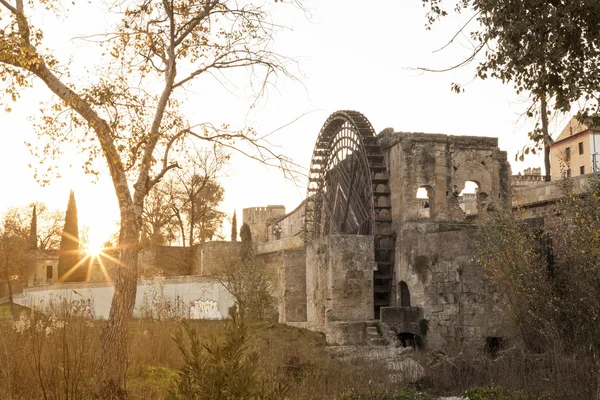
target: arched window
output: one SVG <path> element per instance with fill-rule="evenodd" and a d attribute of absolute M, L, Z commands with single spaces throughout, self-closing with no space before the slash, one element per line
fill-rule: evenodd
<path fill-rule="evenodd" d="M 479 184 L 474 181 L 466 181 L 465 186 L 458 196 L 458 200 L 460 208 L 464 211 L 466 215 L 476 215 L 478 212 L 478 197 L 480 196 L 480 192 Z"/>
<path fill-rule="evenodd" d="M 418 207 L 417 214 L 419 218 L 433 218 L 435 209 L 434 204 L 434 193 L 433 189 L 429 186 L 421 186 L 417 191 L 416 197 L 418 201 Z"/>
<path fill-rule="evenodd" d="M 405 281 L 400 281 L 399 283 L 400 299 L 400 306 L 403 307 L 409 307 L 411 306 L 410 299 L 410 293 L 408 287 L 408 286 Z"/>

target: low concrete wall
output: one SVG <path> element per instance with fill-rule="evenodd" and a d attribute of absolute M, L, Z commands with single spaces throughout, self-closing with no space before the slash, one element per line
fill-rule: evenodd
<path fill-rule="evenodd" d="M 256 245 L 256 254 L 258 255 L 270 253 L 273 253 L 284 250 L 296 250 L 304 248 L 304 242 L 301 236 L 296 236 L 292 237 L 265 243 L 260 243 Z"/>
<path fill-rule="evenodd" d="M 229 309 L 234 303 L 233 297 L 219 281 L 209 278 L 193 276 L 185 276 L 181 277 L 169 277 L 157 279 L 139 280 L 134 313 L 138 317 L 145 306 L 150 306 L 157 301 L 166 301 L 176 303 L 181 305 L 183 317 L 203 317 L 212 319 L 227 318 Z M 68 302 L 77 301 L 90 301 L 93 307 L 93 314 L 96 319 L 106 319 L 109 315 L 114 289 L 113 284 L 104 282 L 82 282 L 80 283 L 64 283 L 24 289 L 22 298 L 18 299 L 19 304 L 30 307 L 43 307 L 50 303 L 64 300 Z"/>
<path fill-rule="evenodd" d="M 515 188 L 513 192 L 513 198 L 512 202 L 513 206 L 519 206 L 530 207 L 544 203 L 558 200 L 563 194 L 560 187 L 562 180 L 547 182 L 534 186 Z M 587 174 L 571 178 L 570 179 L 574 186 L 575 193 L 580 193 L 584 191 L 588 184 L 591 177 L 597 174 Z"/>

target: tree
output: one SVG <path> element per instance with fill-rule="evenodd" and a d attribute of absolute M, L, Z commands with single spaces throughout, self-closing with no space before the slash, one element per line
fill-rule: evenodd
<path fill-rule="evenodd" d="M 0 227 L 0 264 L 2 271 L 2 279 L 6 282 L 8 290 L 10 309 L 13 319 L 17 317 L 13 299 L 13 292 L 12 281 L 17 278 L 25 278 L 34 260 L 34 253 L 31 252 L 30 230 L 27 223 L 27 214 L 22 214 L 18 208 L 9 208 L 3 217 Z"/>
<path fill-rule="evenodd" d="M 509 209 L 487 215 L 481 228 L 477 248 L 477 260 L 486 270 L 488 276 L 507 300 L 510 313 L 527 346 L 538 352 L 545 349 L 563 356 L 596 365 L 597 380 L 600 385 L 600 340 L 597 333 L 600 328 L 600 321 L 595 316 L 600 314 L 600 221 L 600 178 L 592 177 L 588 188 L 582 193 L 576 193 L 571 181 L 563 182 L 563 197 L 556 205 L 556 212 L 545 228 L 533 226 Z M 592 398 L 590 393 L 580 398 Z"/>
<path fill-rule="evenodd" d="M 267 317 L 273 316 L 276 312 L 274 298 L 272 294 L 273 290 L 272 282 L 267 273 L 265 264 L 260 260 L 256 258 L 253 246 L 251 232 L 248 224 L 244 223 L 241 228 L 240 233 L 241 242 L 240 253 L 240 261 L 232 265 L 225 271 L 225 275 L 222 282 L 233 296 L 240 311 L 245 317 L 251 320 L 261 320 Z"/>
<path fill-rule="evenodd" d="M 234 209 L 234 212 L 231 223 L 232 227 L 231 228 L 231 241 L 233 242 L 237 241 L 237 219 L 236 212 Z"/>
<path fill-rule="evenodd" d="M 65 215 L 65 220 L 64 227 L 62 231 L 59 251 L 58 270 L 58 274 L 61 280 L 72 281 L 79 281 L 85 279 L 85 272 L 83 268 L 79 268 L 80 255 L 79 253 L 80 245 L 78 221 L 76 201 L 75 202 L 74 192 L 70 191 L 68 203 Z"/>
<path fill-rule="evenodd" d="M 174 201 L 172 209 L 181 231 L 182 246 L 186 246 L 186 235 L 187 243 L 190 247 L 197 242 L 201 243 L 211 239 L 216 235 L 221 226 L 225 214 L 217 209 L 224 197 L 224 191 L 217 178 L 229 159 L 229 155 L 221 149 L 216 148 L 212 151 L 197 151 L 190 161 L 188 168 L 175 171 L 174 176 Z"/>
<path fill-rule="evenodd" d="M 450 43 L 474 21 L 478 23 L 470 35 L 475 49 L 469 57 L 452 68 L 468 64 L 483 52 L 485 59 L 477 66 L 476 75 L 482 79 L 490 77 L 499 79 L 504 83 L 512 83 L 517 93 L 531 92 L 533 106 L 527 111 L 528 116 L 539 115 L 541 122 L 528 136 L 536 142 L 543 145 L 545 152 L 546 179 L 549 180 L 549 146 L 553 142 L 548 132 L 549 99 L 554 99 L 556 109 L 566 112 L 570 111 L 573 102 L 584 98 L 587 104 L 580 112 L 579 116 L 584 119 L 596 114 L 599 110 L 600 78 L 598 67 L 600 60 L 600 3 L 594 0 L 557 0 L 553 1 L 539 0 L 522 1 L 510 0 L 459 0 L 455 8 L 457 13 L 468 12 L 473 15 L 452 39 Z M 440 18 L 447 15 L 442 0 L 422 0 L 428 10 L 428 28 Z M 453 90 L 461 91 L 460 86 L 453 83 Z M 528 153 L 530 149 L 526 148 L 523 153 Z M 539 103 L 539 111 L 534 110 Z"/>
<path fill-rule="evenodd" d="M 174 187 L 174 181 L 171 179 L 158 183 L 150 192 L 145 201 L 143 215 L 142 235 L 147 245 L 160 246 L 170 243 L 176 240 L 178 236 L 177 231 L 178 228 L 173 210 L 175 206 Z"/>
<path fill-rule="evenodd" d="M 22 214 L 27 215 L 31 206 L 35 211 L 35 220 L 36 224 L 35 229 L 32 228 L 37 238 L 36 241 L 36 247 L 42 250 L 58 250 L 60 245 L 62 234 L 62 230 L 64 223 L 64 213 L 60 210 L 50 210 L 45 203 L 37 201 L 26 208 L 20 209 Z"/>
<path fill-rule="evenodd" d="M 250 228 L 247 223 L 243 223 L 240 232 L 241 247 L 240 250 L 240 258 L 243 260 L 253 257 L 253 249 L 252 236 Z"/>
<path fill-rule="evenodd" d="M 289 159 L 275 152 L 249 128 L 240 130 L 187 118 L 179 111 L 184 99 L 181 92 L 201 78 L 224 74 L 233 69 L 244 68 L 260 79 L 258 92 L 263 94 L 270 79 L 278 74 L 291 76 L 285 66 L 288 60 L 270 50 L 276 24 L 270 20 L 267 3 L 245 2 L 241 4 L 224 0 L 190 1 L 126 0 L 108 3 L 109 10 L 120 17 L 112 31 L 96 32 L 88 37 L 89 46 L 97 45 L 99 64 L 89 66 L 92 76 L 70 70 L 44 48 L 44 31 L 32 25 L 32 15 L 67 12 L 59 0 L 48 0 L 34 6 L 21 0 L 0 0 L 0 9 L 3 13 L 0 29 L 0 76 L 5 93 L 13 100 L 18 99 L 21 87 L 30 86 L 35 79 L 46 86 L 58 101 L 43 109 L 38 128 L 42 140 L 39 150 L 32 146 L 33 153 L 52 159 L 59 158 L 65 142 L 74 142 L 87 160 L 82 167 L 90 173 L 99 173 L 93 162 L 96 156 L 103 156 L 112 180 L 120 211 L 119 259 L 120 263 L 109 319 L 103 332 L 99 374 L 104 397 L 122 395 L 125 379 L 128 330 L 133 311 L 137 286 L 137 258 L 144 201 L 149 191 L 171 170 L 177 167 L 176 158 L 191 140 L 210 142 L 239 151 L 267 164 L 291 171 Z M 57 171 L 44 165 L 45 170 L 36 174 L 40 181 L 47 182 L 52 177 L 46 172 Z M 237 147 L 240 141 L 247 143 L 253 151 Z M 208 117 L 196 112 L 199 118 Z"/>
<path fill-rule="evenodd" d="M 225 214 L 217 209 L 224 196 L 224 191 L 221 185 L 217 182 L 217 178 L 229 158 L 227 154 L 218 148 L 213 151 L 205 151 L 195 152 L 185 166 L 155 186 L 148 196 L 144 208 L 145 231 L 150 243 L 154 245 L 161 245 L 180 239 L 182 246 L 191 246 L 195 243 L 200 243 L 210 240 L 218 234 Z"/>

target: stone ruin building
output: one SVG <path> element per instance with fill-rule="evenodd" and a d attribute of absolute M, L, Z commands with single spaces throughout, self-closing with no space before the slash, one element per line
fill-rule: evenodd
<path fill-rule="evenodd" d="M 526 171 L 527 178 L 512 178 L 506 152 L 499 150 L 497 138 L 397 132 L 389 127 L 377 135 L 365 116 L 356 111 L 338 111 L 330 116 L 321 129 L 313 151 L 306 199 L 294 210 L 288 213 L 279 205 L 243 209 L 243 222 L 250 224 L 257 254 L 264 262 L 275 282 L 280 323 L 323 332 L 330 344 L 384 344 L 399 339 L 405 344 L 424 345 L 433 348 L 464 345 L 481 349 L 514 336 L 500 297 L 486 282 L 482 268 L 473 260 L 478 215 L 497 207 L 521 206 L 525 218 L 534 219 L 538 228 L 553 222 L 554 204 L 561 195 L 556 182 L 540 182 L 540 170 Z M 216 276 L 239 257 L 240 242 L 208 242 L 190 247 L 155 246 L 139 251 L 139 267 L 142 278 L 149 278 L 159 273 L 172 281 L 174 293 L 185 293 L 191 301 L 210 297 L 225 315 L 230 301 Z M 109 281 L 116 267 L 105 260 L 105 273 L 99 268 L 89 268 L 86 285 L 100 285 L 93 282 Z M 53 283 L 56 277 L 54 262 L 46 256 L 38 261 L 40 282 Z M 583 175 L 572 179 L 577 190 L 583 189 L 589 176 Z"/>
<path fill-rule="evenodd" d="M 492 207 L 510 202 L 510 166 L 505 152 L 498 150 L 497 138 L 394 132 L 390 128 L 377 135 L 367 119 L 356 111 L 340 111 L 331 115 L 322 128 L 314 148 L 306 199 L 300 207 L 288 215 L 262 220 L 268 233 L 258 240 L 257 252 L 277 268 L 279 275 L 279 317 L 281 322 L 323 332 L 331 344 L 364 344 L 376 333 L 389 328 L 399 337 L 437 347 L 459 344 L 485 345 L 486 341 L 508 335 L 500 298 L 485 282 L 482 270 L 473 259 L 474 217 Z M 477 189 L 469 197 L 461 195 L 467 181 L 473 182 Z"/>

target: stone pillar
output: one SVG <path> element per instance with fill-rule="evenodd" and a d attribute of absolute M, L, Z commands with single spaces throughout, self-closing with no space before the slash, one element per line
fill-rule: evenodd
<path fill-rule="evenodd" d="M 280 261 L 278 270 L 279 280 L 279 297 L 278 301 L 279 315 L 279 323 L 286 323 L 307 322 L 307 316 L 306 277 L 306 260 L 304 250 L 284 250 L 279 253 Z"/>
<path fill-rule="evenodd" d="M 374 240 L 372 236 L 345 235 L 331 235 L 306 243 L 306 254 L 307 321 L 309 329 L 325 332 L 328 340 L 337 344 L 347 344 L 361 342 L 364 337 L 365 321 L 372 320 L 374 316 L 373 295 L 373 272 L 376 266 L 374 258 Z M 335 327 L 343 327 L 343 333 Z"/>

